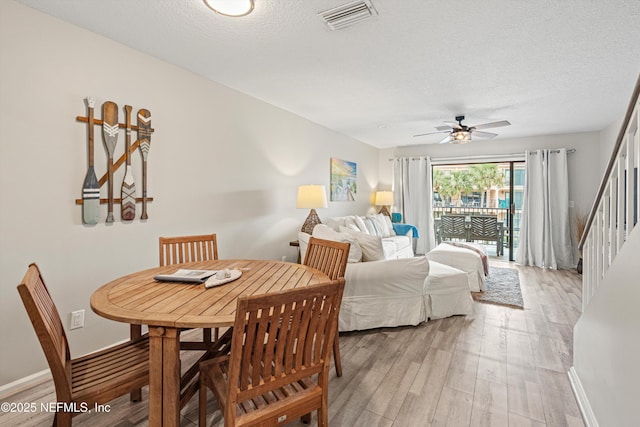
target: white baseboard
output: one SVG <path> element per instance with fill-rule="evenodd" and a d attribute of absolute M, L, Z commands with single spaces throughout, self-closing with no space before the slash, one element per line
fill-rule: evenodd
<path fill-rule="evenodd" d="M 19 379 L 7 384 L 0 386 L 0 399 L 3 400 L 22 391 L 35 386 L 52 379 L 49 368 L 41 371 Z"/>
<path fill-rule="evenodd" d="M 46 369 L 44 370 L 19 379 L 7 384 L 0 386 L 0 399 L 4 399 L 9 397 L 31 387 L 36 386 L 48 380 L 52 380 L 50 369 Z M 110 347 L 113 345 L 118 345 L 127 342 L 129 339 L 124 339 L 109 346 L 96 350 L 96 352 Z M 143 327 L 142 334 L 146 333 L 146 327 Z"/>
<path fill-rule="evenodd" d="M 576 371 L 574 367 L 571 367 L 568 373 L 569 380 L 585 423 L 587 427 L 600 427 L 592 410 L 590 403 L 586 394 Z"/>
<path fill-rule="evenodd" d="M 0 399 L 4 399 L 8 397 L 21 392 L 22 391 L 42 383 L 48 380 L 52 380 L 51 375 L 51 369 L 46 369 L 43 371 L 37 372 L 23 378 L 18 379 L 11 383 L 0 386 Z M 116 345 L 124 343 L 128 341 L 128 339 L 123 339 L 112 345 Z M 111 345 L 101 348 L 95 351 L 100 351 L 109 348 Z M 146 326 L 141 329 L 143 334 L 147 333 Z"/>

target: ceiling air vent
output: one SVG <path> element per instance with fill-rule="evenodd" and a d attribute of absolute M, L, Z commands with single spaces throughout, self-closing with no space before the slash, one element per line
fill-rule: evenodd
<path fill-rule="evenodd" d="M 369 0 L 359 0 L 318 13 L 318 14 L 332 30 L 341 29 L 355 24 L 362 21 L 370 18 L 377 14 L 377 12 Z"/>

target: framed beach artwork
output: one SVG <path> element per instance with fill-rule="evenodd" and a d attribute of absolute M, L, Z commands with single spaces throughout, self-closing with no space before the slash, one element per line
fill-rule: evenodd
<path fill-rule="evenodd" d="M 330 158 L 330 201 L 354 201 L 357 190 L 357 166 L 355 162 L 351 162 L 335 158 Z"/>

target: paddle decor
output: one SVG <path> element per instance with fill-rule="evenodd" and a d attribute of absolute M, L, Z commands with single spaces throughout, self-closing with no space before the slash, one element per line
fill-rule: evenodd
<path fill-rule="evenodd" d="M 153 201 L 153 197 L 148 197 L 147 190 L 147 164 L 151 135 L 155 131 L 151 126 L 151 113 L 146 109 L 138 109 L 138 125 L 133 125 L 131 119 L 132 107 L 125 104 L 125 123 L 118 123 L 118 105 L 112 101 L 104 102 L 102 106 L 102 119 L 95 118 L 95 99 L 87 96 L 86 100 L 88 109 L 87 117 L 77 116 L 77 121 L 88 123 L 88 167 L 82 189 L 82 198 L 74 200 L 76 204 L 82 206 L 82 220 L 84 224 L 94 225 L 98 222 L 101 204 L 108 204 L 106 223 L 114 222 L 113 204 L 121 204 L 121 219 L 126 222 L 135 219 L 136 211 L 136 203 L 143 202 L 141 219 L 148 219 L 147 209 L 147 203 Z M 97 179 L 95 167 L 94 126 L 102 127 L 104 143 L 106 148 L 107 166 L 107 171 L 101 178 Z M 138 148 L 141 152 L 143 160 L 142 171 L 143 198 L 135 198 L 136 188 L 131 156 Z M 120 198 L 114 197 L 114 173 L 124 164 L 125 166 Z M 119 130 L 125 128 L 125 147 L 122 154 L 114 160 Z M 106 183 L 108 188 L 106 198 L 100 198 L 101 187 Z M 131 142 L 131 132 L 137 132 L 137 138 L 135 142 Z"/>
<path fill-rule="evenodd" d="M 95 98 L 88 97 L 86 98 L 88 109 L 88 158 L 89 164 L 87 173 L 84 181 L 82 194 L 83 208 L 83 223 L 91 225 L 97 224 L 99 217 L 100 193 L 100 187 L 95 173 L 94 164 L 94 131 L 93 127 Z"/>
<path fill-rule="evenodd" d="M 149 111 L 145 109 L 140 109 L 138 112 L 138 136 L 140 141 L 139 148 L 143 158 L 142 175 L 142 210 L 141 219 L 146 220 L 148 217 L 146 208 L 147 200 L 147 165 L 148 153 L 150 148 L 151 126 L 151 115 Z"/>
<path fill-rule="evenodd" d="M 126 128 L 125 139 L 125 151 L 126 161 L 125 174 L 121 189 L 121 196 L 122 200 L 121 205 L 121 215 L 122 219 L 127 221 L 135 219 L 136 202 L 135 201 L 135 184 L 131 164 L 130 148 L 131 144 L 131 113 L 132 107 L 128 105 L 125 105 L 125 124 Z"/>
<path fill-rule="evenodd" d="M 103 104 L 103 134 L 105 145 L 107 149 L 108 155 L 108 210 L 106 222 L 110 223 L 114 222 L 113 209 L 113 175 L 114 171 L 113 166 L 113 155 L 114 153 L 119 131 L 118 116 L 118 109 L 116 104 L 110 101 L 108 101 Z"/>

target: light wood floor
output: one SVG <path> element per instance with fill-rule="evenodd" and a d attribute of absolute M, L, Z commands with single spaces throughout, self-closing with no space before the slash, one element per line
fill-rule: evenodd
<path fill-rule="evenodd" d="M 476 303 L 474 316 L 457 316 L 425 323 L 416 327 L 388 328 L 340 334 L 340 339 L 344 376 L 338 379 L 332 370 L 329 399 L 330 426 L 403 427 L 468 426 L 514 427 L 535 426 L 584 426 L 566 374 L 572 363 L 573 327 L 579 316 L 581 303 L 581 276 L 569 271 L 549 271 L 493 260 L 491 265 L 518 269 L 526 310 Z M 74 426 L 147 426 L 147 402 L 130 403 L 127 396 L 111 402 L 111 413 L 83 414 L 74 418 Z M 51 425 L 52 414 L 0 414 L 0 426 L 28 426 Z M 52 382 L 48 382 L 2 400 L 12 402 L 51 402 L 55 399 Z M 197 426 L 197 396 L 182 410 L 182 426 Z M 209 426 L 223 425 L 214 397 L 210 395 L 208 408 Z M 291 426 L 304 425 L 296 420 Z"/>

